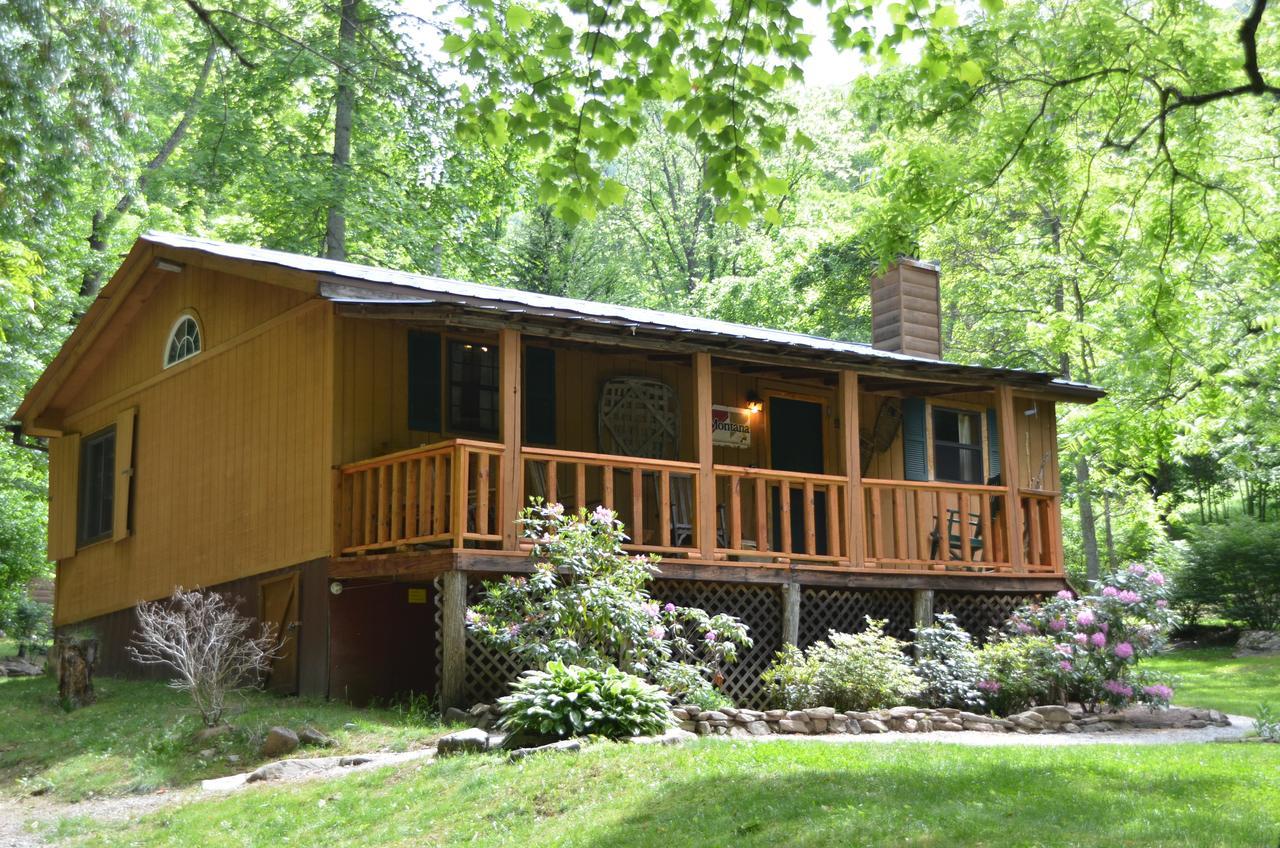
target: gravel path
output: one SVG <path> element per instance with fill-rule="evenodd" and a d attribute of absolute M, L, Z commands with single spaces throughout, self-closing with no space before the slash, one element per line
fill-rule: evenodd
<path fill-rule="evenodd" d="M 1071 733 L 1029 734 L 967 731 L 963 732 L 905 733 L 898 732 L 849 734 L 785 735 L 751 736 L 749 740 L 762 742 L 785 741 L 810 741 L 834 744 L 937 743 L 995 747 L 1008 746 L 1050 747 L 1084 745 L 1134 745 L 1231 741 L 1241 739 L 1253 729 L 1253 718 L 1228 715 L 1231 726 L 1221 727 L 1210 726 L 1198 729 L 1162 729 L 1120 730 L 1102 733 Z M 732 737 L 706 737 L 720 740 Z"/>

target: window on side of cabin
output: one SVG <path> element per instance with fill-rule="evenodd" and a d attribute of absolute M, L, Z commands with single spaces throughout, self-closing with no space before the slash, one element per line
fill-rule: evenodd
<path fill-rule="evenodd" d="M 77 515 L 77 545 L 84 546 L 111 536 L 113 529 L 114 485 L 116 430 L 114 425 L 81 440 L 78 504 Z"/>
<path fill-rule="evenodd" d="M 169 335 L 165 352 L 164 367 L 168 368 L 199 353 L 202 348 L 202 341 L 201 332 L 198 321 L 192 314 L 185 313 L 178 318 L 173 326 Z"/>
<path fill-rule="evenodd" d="M 451 340 L 448 344 L 449 421 L 453 432 L 497 438 L 499 409 L 499 361 L 497 345 Z"/>
<path fill-rule="evenodd" d="M 934 470 L 935 479 L 943 482 L 977 484 L 984 483 L 982 416 L 981 412 L 932 407 L 932 422 Z"/>

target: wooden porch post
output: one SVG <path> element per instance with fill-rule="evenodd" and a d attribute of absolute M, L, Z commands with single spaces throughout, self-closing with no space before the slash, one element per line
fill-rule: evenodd
<path fill-rule="evenodd" d="M 521 507 L 520 499 L 523 470 L 521 458 L 523 395 L 521 335 L 517 330 L 502 329 L 499 340 L 500 366 L 499 384 L 501 389 L 500 409 L 502 416 L 501 432 L 504 446 L 500 461 L 500 499 L 499 522 L 502 529 L 502 548 L 507 551 L 517 549 L 519 535 L 516 521 Z"/>
<path fill-rule="evenodd" d="M 784 645 L 789 644 L 798 647 L 799 637 L 802 591 L 799 583 L 792 581 L 783 585 L 782 640 Z"/>
<path fill-rule="evenodd" d="M 854 372 L 845 370 L 840 372 L 839 384 L 841 433 L 846 478 L 845 533 L 845 548 L 848 553 L 850 565 L 855 568 L 865 567 L 864 499 L 861 480 L 860 433 L 858 390 L 858 375 Z"/>
<path fill-rule="evenodd" d="M 1005 513 L 1009 544 L 1008 556 L 1013 572 L 1025 572 L 1025 551 L 1023 539 L 1023 517 L 1019 490 L 1020 484 L 1020 454 L 1017 436 L 1017 425 L 1011 387 L 1007 385 L 996 386 L 998 425 L 1000 429 L 1001 469 L 1007 491 Z"/>
<path fill-rule="evenodd" d="M 710 352 L 699 352 L 694 354 L 697 458 L 699 465 L 697 492 L 697 539 L 701 560 L 713 561 L 716 542 L 715 494 L 712 443 L 712 374 Z"/>
<path fill-rule="evenodd" d="M 934 624 L 935 607 L 934 609 L 935 595 L 933 589 L 916 589 L 913 593 L 913 612 L 914 628 L 921 629 L 930 627 Z M 915 655 L 919 657 L 919 638 L 918 633 L 914 645 Z"/>
<path fill-rule="evenodd" d="M 441 575 L 441 676 L 439 688 L 442 709 L 453 707 L 464 707 L 466 658 L 466 628 L 465 624 L 467 577 L 464 571 L 448 571 Z"/>

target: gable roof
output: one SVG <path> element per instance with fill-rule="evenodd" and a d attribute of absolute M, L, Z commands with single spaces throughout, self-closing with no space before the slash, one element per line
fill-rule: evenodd
<path fill-rule="evenodd" d="M 974 378 L 1006 382 L 1088 402 L 1104 396 L 1105 392 L 1097 387 L 1030 370 L 966 365 L 876 349 L 869 345 L 668 312 L 574 299 L 169 233 L 151 231 L 140 237 L 111 281 L 104 288 L 15 414 L 22 422 L 38 411 L 39 397 L 68 372 L 119 307 L 132 286 L 154 260 L 169 255 L 181 261 L 218 261 L 219 265 L 268 266 L 297 279 L 314 279 L 316 295 L 338 303 L 375 309 L 389 306 L 448 305 L 470 311 L 538 321 L 581 322 L 601 328 L 616 328 L 632 334 L 679 336 L 688 340 L 794 356 L 799 352 L 822 360 L 852 365 L 871 365 L 913 373 Z"/>

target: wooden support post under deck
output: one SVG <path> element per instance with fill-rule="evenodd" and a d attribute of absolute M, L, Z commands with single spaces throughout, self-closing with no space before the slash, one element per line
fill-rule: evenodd
<path fill-rule="evenodd" d="M 839 377 L 840 420 L 845 472 L 847 476 L 845 514 L 845 527 L 846 551 L 851 567 L 858 568 L 864 567 L 866 548 L 864 521 L 864 498 L 861 479 L 860 436 L 858 393 L 858 374 L 848 371 L 841 371 Z"/>
<path fill-rule="evenodd" d="M 522 382 L 521 334 L 514 330 L 505 329 L 500 331 L 499 347 L 500 363 L 499 385 L 501 389 L 500 406 L 502 417 L 501 431 L 504 447 L 500 462 L 500 505 L 498 513 L 504 550 L 516 550 L 518 543 L 517 517 L 521 507 L 520 498 L 523 469 L 520 450 L 522 435 Z"/>
<path fill-rule="evenodd" d="M 802 592 L 800 584 L 793 581 L 783 585 L 782 636 L 783 644 L 798 646 Z"/>
<path fill-rule="evenodd" d="M 930 627 L 934 622 L 934 604 L 935 598 L 933 589 L 915 589 L 913 593 L 913 626 L 918 629 Z M 918 655 L 918 643 L 917 645 L 917 657 Z"/>
<path fill-rule="evenodd" d="M 1001 472 L 1007 488 L 1005 518 L 1009 542 L 1008 558 L 1014 572 L 1025 572 L 1025 555 L 1021 501 L 1019 492 L 1020 478 L 1020 449 L 1017 437 L 1017 425 L 1011 387 L 1002 384 L 996 388 L 998 426 L 1000 430 L 1001 460 Z"/>
<path fill-rule="evenodd" d="M 441 669 L 440 690 L 441 708 L 464 707 L 466 656 L 466 628 L 465 624 L 467 576 L 463 571 L 448 571 L 441 575 Z"/>
<path fill-rule="evenodd" d="M 716 543 L 715 494 L 714 470 L 712 448 L 712 377 L 710 352 L 699 352 L 694 354 L 697 458 L 700 467 L 698 472 L 697 539 L 701 559 L 708 561 L 713 560 Z"/>

